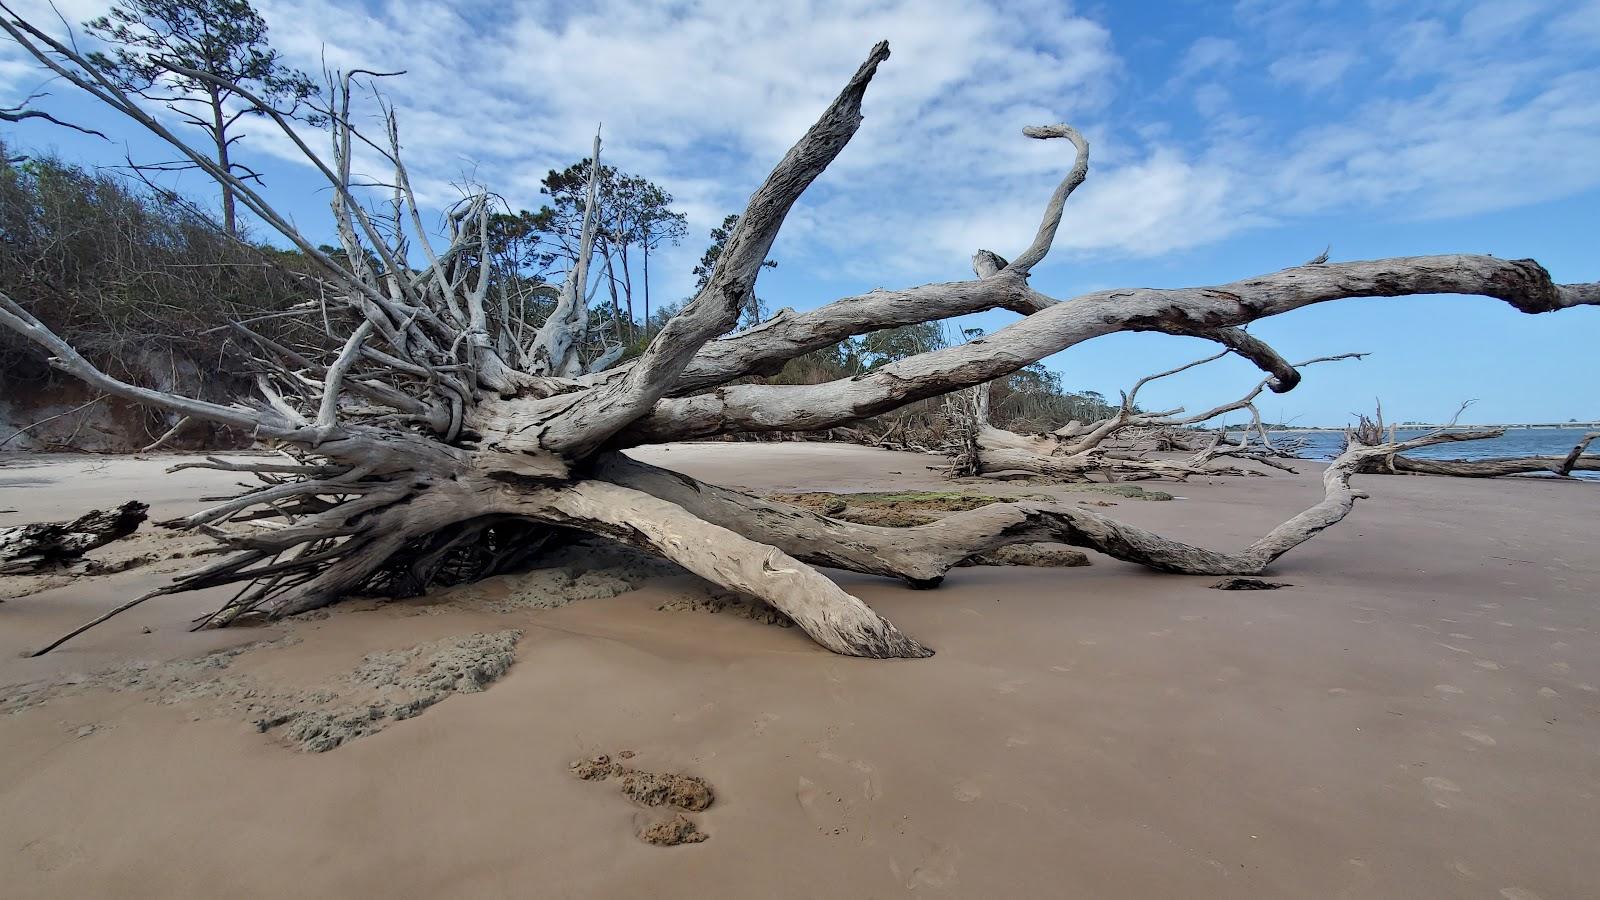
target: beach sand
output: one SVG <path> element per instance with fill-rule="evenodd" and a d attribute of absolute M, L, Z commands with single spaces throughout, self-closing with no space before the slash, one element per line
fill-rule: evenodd
<path fill-rule="evenodd" d="M 217 592 L 157 599 L 37 660 L 17 654 L 161 582 L 187 558 L 100 577 L 0 581 L 0 745 L 0 893 L 8 897 L 1406 897 L 1569 898 L 1600 892 L 1600 485 L 1543 479 L 1473 480 L 1374 476 L 1358 480 L 1373 495 L 1349 519 L 1283 558 L 1267 576 L 1292 586 L 1276 591 L 1212 591 L 1213 578 L 1160 575 L 1093 554 L 1088 568 L 958 568 L 937 591 L 914 591 L 887 579 L 829 573 L 938 653 L 925 661 L 870 661 L 829 655 L 796 630 L 744 615 L 659 608 L 728 603 L 701 581 L 635 562 L 568 555 L 560 568 L 388 604 L 352 600 L 325 614 L 263 628 L 188 633 L 187 622 L 225 599 Z M 153 520 L 191 509 L 235 480 L 220 473 L 159 474 L 174 457 L 15 457 L 0 470 L 0 523 L 66 518 L 134 498 L 151 503 Z M 832 444 L 670 444 L 638 455 L 710 481 L 772 493 L 941 487 L 930 457 Z M 1318 464 L 1295 475 L 1148 485 L 1179 495 L 1168 503 L 1059 489 L 1066 502 L 1115 503 L 1103 512 L 1202 545 L 1234 550 L 1321 496 Z M 569 764 L 603 754 L 642 770 L 698 776 L 716 793 L 709 810 L 685 812 L 706 841 L 663 848 L 637 836 L 675 811 L 629 800 L 617 779 L 582 781 Z M 149 525 L 105 556 L 185 549 L 193 544 Z M 1038 493 L 1041 486 L 1003 484 L 993 493 Z"/>

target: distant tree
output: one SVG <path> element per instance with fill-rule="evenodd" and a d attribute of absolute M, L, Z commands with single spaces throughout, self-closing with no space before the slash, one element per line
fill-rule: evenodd
<path fill-rule="evenodd" d="M 948 346 L 942 322 L 930 322 L 902 326 L 870 332 L 856 339 L 853 351 L 860 363 L 860 371 L 871 371 L 891 363 Z"/>
<path fill-rule="evenodd" d="M 629 199 L 628 208 L 632 210 L 630 235 L 643 252 L 644 319 L 648 326 L 651 317 L 649 275 L 649 256 L 651 251 L 665 245 L 678 245 L 688 232 L 686 215 L 672 210 L 673 197 L 657 186 L 641 178 L 630 178 L 625 196 Z"/>
<path fill-rule="evenodd" d="M 232 131 L 242 117 L 262 112 L 246 93 L 264 103 L 293 112 L 319 91 L 307 75 L 283 64 L 277 51 L 268 46 L 266 23 L 247 0 L 122 0 L 105 15 L 83 23 L 88 32 L 113 46 L 110 53 L 93 52 L 88 59 L 123 90 L 162 103 L 187 122 L 208 132 L 217 164 L 225 173 L 244 172 L 244 177 L 259 180 L 259 174 L 232 160 L 232 145 L 243 136 Z M 234 190 L 222 182 L 221 199 L 224 229 L 231 235 L 237 234 Z M 193 168 L 187 165 L 174 164 L 153 169 Z"/>
<path fill-rule="evenodd" d="M 673 195 L 643 177 L 626 174 L 611 166 L 602 165 L 599 176 L 596 247 L 604 259 L 596 266 L 611 296 L 614 319 L 631 329 L 635 321 L 630 250 L 640 249 L 644 291 L 644 322 L 651 321 L 649 294 L 649 252 L 666 244 L 676 244 L 687 234 L 686 215 L 672 210 Z M 538 213 L 523 213 L 531 226 L 546 236 L 544 258 L 548 263 L 560 258 L 575 264 L 585 207 L 591 161 L 587 158 L 561 171 L 551 170 L 541 182 L 541 191 L 551 199 Z"/>
<path fill-rule="evenodd" d="M 711 243 L 704 252 L 698 264 L 694 267 L 693 272 L 697 278 L 695 289 L 697 293 L 708 282 L 722 253 L 740 218 L 738 214 L 729 214 L 719 226 L 713 227 L 710 232 Z M 745 327 L 759 323 L 764 317 L 761 301 L 757 297 L 752 290 L 741 324 Z M 762 262 L 763 267 L 776 268 L 777 262 L 768 258 Z"/>

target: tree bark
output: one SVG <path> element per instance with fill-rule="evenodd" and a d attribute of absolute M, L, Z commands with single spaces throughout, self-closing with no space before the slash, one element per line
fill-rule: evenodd
<path fill-rule="evenodd" d="M 78 561 L 86 553 L 133 533 L 147 518 L 147 505 L 137 501 L 130 501 L 113 510 L 93 510 L 73 521 L 61 523 L 38 523 L 0 528 L 0 575 L 30 574 L 60 570 Z"/>

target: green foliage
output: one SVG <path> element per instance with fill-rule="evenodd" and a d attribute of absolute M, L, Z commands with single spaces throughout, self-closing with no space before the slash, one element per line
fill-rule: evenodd
<path fill-rule="evenodd" d="M 1072 421 L 1089 422 L 1115 415 L 1119 408 L 1096 391 L 1075 392 L 1064 389 L 1059 374 L 1050 371 L 1038 362 L 993 383 L 991 389 L 991 422 L 997 426 L 1020 432 L 1044 432 L 1053 430 Z"/>
<path fill-rule="evenodd" d="M 672 209 L 674 196 L 645 178 L 619 171 L 615 166 L 601 165 L 598 177 L 595 215 L 597 260 L 591 262 L 612 300 L 612 313 L 619 337 L 626 342 L 636 340 L 635 289 L 633 281 L 635 258 L 642 264 L 645 331 L 650 333 L 649 254 L 664 245 L 677 245 L 687 234 L 686 215 Z M 528 263 L 542 273 L 559 264 L 574 265 L 578 257 L 592 160 L 587 158 L 562 170 L 550 170 L 541 183 L 541 191 L 550 201 L 537 212 L 520 211 L 513 219 L 531 240 Z"/>
<path fill-rule="evenodd" d="M 143 93 L 161 88 L 176 93 L 174 100 L 220 92 L 224 98 L 239 96 L 238 91 L 182 71 L 194 70 L 248 89 L 267 102 L 301 103 L 318 92 L 316 85 L 303 73 L 283 65 L 278 52 L 267 44 L 267 25 L 247 0 L 122 0 L 105 15 L 83 23 L 90 34 L 114 46 L 111 53 L 95 52 L 88 57 L 125 90 Z"/>
<path fill-rule="evenodd" d="M 277 312 L 313 294 L 298 275 L 311 267 L 298 253 L 247 244 L 224 235 L 215 223 L 192 212 L 192 206 L 173 197 L 130 187 L 123 179 L 85 170 L 46 155 L 17 164 L 0 163 L 0 288 L 25 306 L 85 354 L 121 374 L 144 380 L 138 361 L 173 352 L 213 372 L 220 371 L 232 345 L 226 322 Z M 10 334 L 0 338 L 0 371 L 9 379 L 43 377 L 46 371 L 35 349 Z M 294 316 L 263 321 L 257 329 L 285 339 L 319 336 L 321 329 L 298 325 Z"/>
<path fill-rule="evenodd" d="M 251 179 L 259 176 L 231 159 L 232 146 L 240 137 L 229 132 L 242 116 L 263 114 L 256 101 L 292 114 L 319 91 L 307 75 L 286 65 L 267 42 L 267 25 L 247 0 L 120 0 L 108 14 L 83 23 L 89 34 L 109 44 L 110 52 L 91 52 L 88 59 L 124 91 L 164 104 L 185 121 L 206 131 L 214 144 L 217 166 L 229 173 L 242 172 Z M 222 185 L 223 225 L 230 234 L 235 231 L 234 193 L 226 183 Z M 174 166 L 152 167 L 166 171 Z"/>

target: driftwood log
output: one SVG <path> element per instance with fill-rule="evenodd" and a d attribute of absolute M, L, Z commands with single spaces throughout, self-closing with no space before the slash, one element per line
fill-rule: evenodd
<path fill-rule="evenodd" d="M 1590 432 L 1583 435 L 1574 447 L 1564 456 L 1501 457 L 1470 460 L 1428 459 L 1395 455 L 1370 459 L 1363 465 L 1363 472 L 1378 474 L 1418 474 L 1481 478 L 1525 474 L 1546 473 L 1559 476 L 1570 476 L 1573 471 L 1600 471 L 1600 455 L 1585 455 L 1585 451 L 1593 441 L 1600 437 L 1600 432 Z"/>
<path fill-rule="evenodd" d="M 416 591 L 446 571 L 468 578 L 536 553 L 550 534 L 576 529 L 644 548 L 722 586 L 760 598 L 794 619 L 817 643 L 840 654 L 915 658 L 932 653 L 812 567 L 812 562 L 932 584 L 955 562 L 1010 543 L 1060 540 L 1168 571 L 1247 575 L 1344 516 L 1359 495 L 1347 482 L 1361 460 L 1421 444 L 1353 450 L 1328 470 L 1325 499 L 1236 555 L 1187 546 L 1077 509 L 1050 504 L 1002 504 L 912 529 L 870 529 L 771 504 L 629 462 L 617 452 L 643 444 L 753 432 L 817 431 L 984 383 L 1095 337 L 1125 330 L 1204 336 L 1245 356 L 1269 373 L 1269 389 L 1289 390 L 1300 375 L 1269 347 L 1238 328 L 1258 319 L 1341 298 L 1442 293 L 1486 295 L 1532 315 L 1600 303 L 1600 284 L 1561 285 L 1534 261 L 1448 255 L 1306 265 L 1210 288 L 1106 290 L 1059 302 L 1031 288 L 1028 275 L 1049 251 L 1069 195 L 1088 174 L 1088 143 L 1065 124 L 1024 130 L 1031 139 L 1066 139 L 1076 150 L 1073 166 L 1048 202 L 1035 240 L 1011 262 L 980 252 L 977 278 L 843 298 L 730 335 L 787 213 L 860 128 L 862 96 L 890 49 L 880 43 L 749 200 L 708 281 L 635 359 L 617 366 L 618 351 L 589 319 L 586 298 L 595 227 L 591 221 L 552 309 L 509 297 L 490 250 L 491 192 L 473 192 L 449 212 L 443 247 L 424 229 L 400 150 L 395 112 L 383 107 L 388 140 L 366 140 L 352 127 L 350 73 L 330 79 L 331 157 L 325 159 L 265 102 L 259 109 L 327 180 L 342 252 L 327 253 L 269 204 L 255 184 L 217 166 L 104 78 L 75 49 L 7 12 L 0 26 L 53 73 L 147 130 L 234 192 L 242 205 L 318 267 L 334 349 L 322 355 L 257 339 L 258 394 L 218 404 L 128 384 L 92 364 L 20 305 L 0 295 L 0 323 L 44 349 L 57 367 L 99 390 L 183 416 L 243 428 L 293 459 L 189 463 L 255 475 L 261 486 L 168 525 L 205 532 L 231 552 L 174 580 L 164 593 L 233 584 L 242 589 L 201 625 L 304 612 L 364 590 Z M 864 375 L 812 386 L 751 383 L 790 359 L 854 335 L 996 308 L 1025 314 L 989 337 L 890 363 Z M 392 163 L 392 194 L 370 209 L 351 175 L 351 146 L 364 141 Z"/>
<path fill-rule="evenodd" d="M 79 561 L 88 552 L 134 533 L 147 517 L 148 505 L 137 501 L 130 501 L 111 511 L 93 510 L 70 522 L 52 523 L 36 523 L 0 528 L 0 575 L 36 574 L 64 569 Z"/>
<path fill-rule="evenodd" d="M 1352 353 L 1321 357 L 1293 364 L 1281 363 L 1273 352 L 1269 365 L 1286 375 L 1269 375 L 1238 399 L 1189 415 L 1181 408 L 1151 412 L 1137 409 L 1137 393 L 1148 384 L 1217 360 L 1256 339 L 1238 330 L 1226 349 L 1217 354 L 1141 378 L 1122 397 L 1117 413 L 1089 424 L 1075 421 L 1044 435 L 1023 435 L 990 424 L 990 392 L 988 384 L 977 386 L 951 405 L 958 423 L 949 474 L 956 477 L 1018 472 L 1066 481 L 1086 481 L 1097 474 L 1109 480 L 1131 480 L 1166 477 L 1181 481 L 1197 475 L 1261 475 L 1261 471 L 1212 464 L 1219 459 L 1249 459 L 1275 468 L 1288 469 L 1263 424 L 1255 400 L 1272 386 L 1299 381 L 1301 368 L 1319 363 L 1362 358 L 1368 354 Z M 1112 441 L 1122 435 L 1154 429 L 1175 429 L 1206 422 L 1236 411 L 1248 411 L 1252 421 L 1236 443 L 1226 441 L 1223 432 L 1187 459 L 1152 459 L 1113 449 Z M 1266 351 L 1255 350 L 1257 359 L 1266 359 Z M 1252 431 L 1260 443 L 1249 442 Z"/>

